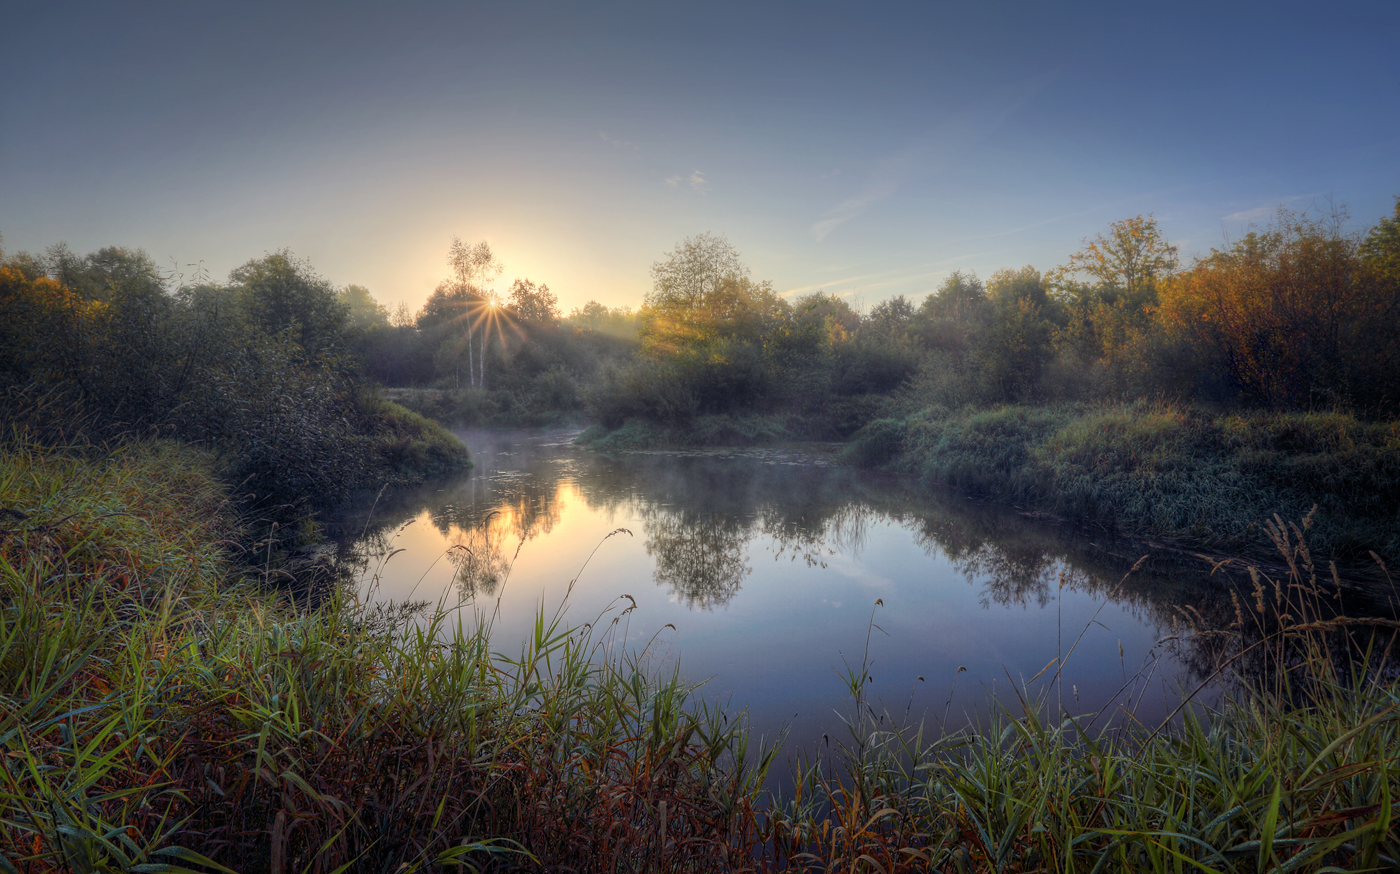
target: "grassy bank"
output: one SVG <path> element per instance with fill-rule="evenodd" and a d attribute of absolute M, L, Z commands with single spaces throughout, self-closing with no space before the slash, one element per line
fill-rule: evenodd
<path fill-rule="evenodd" d="M 377 396 L 369 396 L 361 402 L 368 424 L 369 440 L 377 460 L 377 473 L 382 481 L 404 484 L 421 483 L 472 467 L 470 454 L 466 446 L 438 422 L 390 400 Z"/>
<path fill-rule="evenodd" d="M 1400 554 L 1400 422 L 1370 423 L 1339 413 L 1265 413 L 1213 414 L 1179 405 L 1137 403 L 1113 406 L 998 407 L 990 409 L 928 409 L 906 418 L 873 421 L 853 437 L 845 457 L 855 464 L 879 466 L 913 475 L 928 487 L 946 487 L 1134 534 L 1167 538 L 1202 547 L 1249 551 L 1267 543 L 1259 526 L 1274 514 L 1299 520 L 1317 504 L 1309 545 L 1344 560 L 1363 561 L 1371 550 L 1392 559 Z"/>
<path fill-rule="evenodd" d="M 409 410 L 449 427 L 479 427 L 524 428 L 564 425 L 578 421 L 582 416 L 581 390 L 575 377 L 561 373 L 549 373 L 537 379 L 533 391 L 489 390 L 474 388 L 385 388 L 381 390 L 386 397 Z"/>
<path fill-rule="evenodd" d="M 535 859 L 569 860 L 589 870 L 634 870 L 656 859 L 672 859 L 677 870 L 728 870 L 742 838 L 760 770 L 747 758 L 746 737 L 716 711 L 694 706 L 678 680 L 648 681 L 629 657 L 594 658 L 609 639 L 606 621 L 593 637 L 542 618 L 535 637 L 513 658 L 491 653 L 487 630 L 442 611 L 414 627 L 341 599 L 311 615 L 243 580 L 219 548 L 232 533 L 223 493 L 201 459 L 182 447 L 134 447 L 104 458 L 7 446 L 0 467 L 5 512 L 0 550 L 0 869 L 23 872 L 160 870 L 162 865 L 277 872 L 338 869 L 399 871 L 450 863 L 532 868 Z"/>
<path fill-rule="evenodd" d="M 795 798 L 770 799 L 759 788 L 769 757 L 751 748 L 737 718 L 703 702 L 676 677 L 650 675 L 613 640 L 615 613 L 573 630 L 544 614 L 518 653 L 493 654 L 488 628 L 444 610 L 419 617 L 420 625 L 337 598 L 310 614 L 254 585 L 222 548 L 238 529 L 205 458 L 174 444 L 138 444 L 112 454 L 41 451 L 11 443 L 0 457 L 0 869 L 20 872 L 190 869 L 252 871 L 405 871 L 457 863 L 488 870 L 669 871 L 792 870 L 893 871 L 1140 870 L 1311 871 L 1394 867 L 1399 856 L 1392 807 L 1400 787 L 1400 691 L 1393 671 L 1374 669 L 1395 623 L 1340 625 L 1368 653 L 1336 648 L 1336 624 L 1315 606 L 1288 607 L 1290 595 L 1315 582 L 1297 531 L 1272 532 L 1294 571 L 1276 585 L 1264 579 L 1228 634 L 1213 630 L 1225 673 L 1264 657 L 1291 670 L 1246 675 L 1221 711 L 1184 710 L 1185 721 L 1158 731 L 1120 718 L 1121 730 L 1100 734 L 1091 715 L 1072 719 L 1047 699 L 1008 701 L 998 722 L 939 738 L 894 729 L 863 700 L 868 665 L 845 677 L 851 708 L 847 742 L 800 760 Z"/>

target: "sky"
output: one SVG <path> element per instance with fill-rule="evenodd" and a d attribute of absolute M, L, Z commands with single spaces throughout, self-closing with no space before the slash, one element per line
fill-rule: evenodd
<path fill-rule="evenodd" d="M 499 3 L 23 2 L 5 4 L 0 73 L 0 238 L 6 251 L 37 251 L 63 240 L 80 253 L 111 245 L 140 247 L 171 271 L 222 280 L 241 263 L 287 247 L 336 285 L 363 284 L 383 303 L 417 308 L 446 274 L 451 239 L 486 240 L 504 267 L 498 290 L 523 277 L 551 286 L 565 313 L 589 300 L 634 307 L 651 288 L 650 267 L 687 236 L 724 234 L 756 278 L 791 296 L 821 289 L 867 308 L 897 293 L 919 301 L 956 269 L 988 276 L 1000 268 L 1054 268 L 1112 222 L 1150 212 L 1188 260 L 1267 221 L 1278 207 L 1312 212 L 1345 205 L 1358 231 L 1394 210 L 1400 176 L 1400 2 L 1269 3 L 777 3 Z"/>

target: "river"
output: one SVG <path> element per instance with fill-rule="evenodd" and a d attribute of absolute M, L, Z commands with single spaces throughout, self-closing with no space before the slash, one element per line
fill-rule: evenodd
<path fill-rule="evenodd" d="M 1127 570 L 1144 549 L 953 495 L 926 493 L 889 474 L 849 469 L 835 462 L 835 447 L 633 453 L 608 457 L 575 447 L 572 431 L 464 431 L 476 465 L 466 476 L 382 495 L 341 520 L 343 554 L 359 556 L 361 596 L 395 603 L 421 601 L 494 614 L 493 646 L 514 653 L 533 627 L 537 611 L 564 610 L 567 624 L 618 622 L 616 633 L 656 671 L 676 669 L 707 698 L 747 710 L 754 731 L 770 739 L 786 729 L 794 746 L 841 740 L 850 697 L 844 676 L 865 667 L 872 706 L 896 721 L 953 727 L 985 719 L 992 705 L 1019 711 L 1017 692 L 1040 696 L 1072 713 L 1103 712 L 1100 725 L 1130 709 L 1145 723 L 1163 719 L 1199 677 L 1191 652 L 1172 640 L 1178 604 L 1220 605 L 1221 582 L 1200 572 Z"/>

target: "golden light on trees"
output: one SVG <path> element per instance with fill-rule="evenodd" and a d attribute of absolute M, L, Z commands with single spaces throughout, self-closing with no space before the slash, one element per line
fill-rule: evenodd
<path fill-rule="evenodd" d="M 1162 287 L 1160 317 L 1166 327 L 1194 343 L 1216 367 L 1224 369 L 1249 399 L 1269 407 L 1329 405 L 1362 401 L 1378 387 L 1393 381 L 1394 368 L 1400 365 L 1397 315 L 1400 311 L 1400 288 L 1367 263 L 1359 236 L 1343 232 L 1344 213 L 1317 219 L 1280 210 L 1271 226 L 1197 260 L 1193 267 Z"/>

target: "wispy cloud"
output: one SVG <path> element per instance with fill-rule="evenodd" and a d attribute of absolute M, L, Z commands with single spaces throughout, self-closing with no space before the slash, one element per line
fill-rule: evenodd
<path fill-rule="evenodd" d="M 1306 194 L 1280 198 L 1271 205 L 1257 207 L 1232 213 L 1223 217 L 1223 221 L 1251 222 L 1273 214 L 1280 206 L 1316 196 L 1312 194 Z"/>
<path fill-rule="evenodd" d="M 868 180 L 860 192 L 827 212 L 824 217 L 812 225 L 811 231 L 817 240 L 824 240 L 835 228 L 849 220 L 863 214 L 873 205 L 894 193 L 898 187 L 902 173 L 895 172 L 897 168 L 892 166 L 878 171 Z M 907 162 L 895 161 L 890 164 L 902 164 Z"/>
<path fill-rule="evenodd" d="M 947 275 L 958 262 L 981 257 L 987 252 L 974 252 L 923 264 L 892 270 L 858 274 L 818 284 L 785 290 L 779 294 L 783 297 L 791 297 L 814 291 L 825 291 L 840 297 L 880 292 L 892 288 L 930 280 Z"/>
<path fill-rule="evenodd" d="M 710 185 L 702 171 L 695 170 L 688 176 L 678 176 L 667 177 L 664 181 L 667 186 L 673 188 L 678 188 L 684 185 L 694 191 L 705 195 L 710 189 Z"/>
<path fill-rule="evenodd" d="M 611 145 L 618 148 L 630 149 L 634 151 L 638 151 L 638 147 L 633 143 L 629 141 L 614 138 L 609 136 L 605 132 L 599 131 L 600 138 Z"/>
<path fill-rule="evenodd" d="M 1232 213 L 1223 218 L 1227 221 L 1252 221 L 1263 217 L 1274 211 L 1274 207 L 1258 207 L 1253 209 Z"/>
<path fill-rule="evenodd" d="M 907 148 L 886 158 L 878 163 L 855 194 L 826 212 L 810 228 L 816 240 L 823 240 L 840 225 L 867 212 L 872 206 L 894 194 L 916 177 L 948 169 L 1001 126 L 1046 83 L 1033 83 L 1006 94 L 998 105 L 952 114 Z"/>

